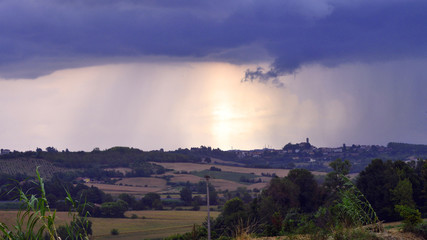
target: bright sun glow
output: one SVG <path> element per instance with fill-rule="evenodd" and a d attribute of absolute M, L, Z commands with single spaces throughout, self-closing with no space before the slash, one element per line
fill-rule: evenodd
<path fill-rule="evenodd" d="M 235 113 L 232 111 L 231 107 L 223 103 L 221 103 L 221 104 L 214 108 L 212 115 L 213 115 L 213 120 L 214 122 L 212 128 L 213 135 L 214 135 L 218 142 L 225 144 L 229 144 L 230 143 L 230 139 L 233 134 L 233 132 L 237 130 L 239 126 L 234 126 L 236 125 L 233 121 L 236 117 Z"/>
<path fill-rule="evenodd" d="M 213 85 L 211 91 L 211 109 L 210 113 L 211 117 L 211 133 L 217 146 L 220 146 L 225 149 L 229 149 L 236 145 L 246 135 L 252 132 L 253 124 L 254 119 L 250 119 L 250 106 L 246 104 L 251 95 L 241 89 L 241 87 L 245 87 L 241 83 L 233 79 L 239 78 L 237 76 L 231 79 L 230 78 L 234 72 L 230 72 L 230 70 L 222 66 L 216 73 L 214 77 L 216 81 L 212 81 Z"/>

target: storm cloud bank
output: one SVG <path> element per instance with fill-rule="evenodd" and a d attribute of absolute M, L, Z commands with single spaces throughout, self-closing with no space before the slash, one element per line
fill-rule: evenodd
<path fill-rule="evenodd" d="M 47 0 L 32 1 L 16 0 L 2 0 L 0 4 L 0 78 L 32 78 L 47 74 L 55 70 L 109 63 L 130 62 L 152 57 L 177 58 L 205 61 L 220 61 L 238 64 L 272 61 L 270 68 L 266 70 L 259 69 L 247 70 L 244 80 L 267 82 L 283 75 L 294 73 L 304 65 L 317 64 L 330 67 L 353 62 L 379 62 L 393 60 L 425 58 L 427 51 L 427 31 L 425 27 L 427 2 L 422 0 L 360 0 L 354 1 L 324 0 L 289 0 L 189 1 L 180 0 L 160 1 L 143 1 L 124 0 L 120 1 L 98 0 L 59 1 Z"/>

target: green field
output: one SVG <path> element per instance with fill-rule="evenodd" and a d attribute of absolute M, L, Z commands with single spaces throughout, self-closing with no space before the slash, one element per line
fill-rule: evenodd
<path fill-rule="evenodd" d="M 0 209 L 3 210 L 17 210 L 21 208 L 23 204 L 22 202 L 18 201 L 1 201 L 0 204 Z"/>
<path fill-rule="evenodd" d="M 254 175 L 256 174 L 246 173 L 231 172 L 223 171 L 216 171 L 202 170 L 204 171 L 191 172 L 191 174 L 201 177 L 206 177 L 204 176 L 208 175 L 212 178 L 217 179 L 222 179 L 236 182 L 245 184 L 249 184 L 250 183 L 242 182 L 240 181 L 242 177 L 246 177 L 244 178 L 249 179 L 259 178 L 261 176 Z"/>
<path fill-rule="evenodd" d="M 166 237 L 178 233 L 183 233 L 191 231 L 193 224 L 202 224 L 207 215 L 205 211 L 128 211 L 125 215 L 129 218 L 89 218 L 92 222 L 93 237 L 98 240 L 109 239 L 133 240 L 146 239 L 157 239 Z M 16 217 L 17 211 L 0 211 L 0 222 L 2 222 L 9 226 L 16 223 Z M 57 212 L 57 225 L 66 224 L 64 223 L 71 220 L 71 218 L 67 212 Z M 118 229 L 119 235 L 114 236 L 110 233 L 112 229 Z M 215 218 L 219 215 L 219 212 L 211 212 L 211 216 Z M 137 219 L 131 219 L 130 216 L 135 213 L 138 217 Z"/>

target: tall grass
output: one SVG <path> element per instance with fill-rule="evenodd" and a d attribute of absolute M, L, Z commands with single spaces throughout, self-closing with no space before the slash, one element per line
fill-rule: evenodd
<path fill-rule="evenodd" d="M 256 222 L 252 222 L 248 219 L 246 223 L 244 221 L 242 218 L 239 218 L 238 222 L 234 227 L 234 239 L 237 240 L 248 240 L 253 239 L 253 231 L 254 233 L 257 225 L 257 223 Z"/>
<path fill-rule="evenodd" d="M 338 219 L 350 226 L 377 225 L 380 223 L 376 213 L 369 202 L 366 198 L 360 191 L 351 181 L 351 180 L 344 176 L 341 176 L 344 182 L 344 190 L 339 190 L 339 196 L 340 200 L 336 206 L 338 210 Z M 381 226 L 377 226 L 379 229 L 376 230 L 382 230 Z"/>
<path fill-rule="evenodd" d="M 51 210 L 47 201 L 43 178 L 40 175 L 37 167 L 36 170 L 36 181 L 31 181 L 38 187 L 39 196 L 35 195 L 36 194 L 27 195 L 19 186 L 13 189 L 17 191 L 19 200 L 24 203 L 17 214 L 16 223 L 12 226 L 8 226 L 4 223 L 0 223 L 0 234 L 2 234 L 2 239 L 13 240 L 30 240 L 47 239 L 51 240 L 70 239 L 89 239 L 88 235 L 84 230 L 82 234 L 76 235 L 73 228 L 73 224 L 65 226 L 67 230 L 67 236 L 61 238 L 57 230 L 57 226 L 55 224 L 56 211 Z M 66 200 L 71 202 L 75 207 L 75 203 L 67 191 L 68 196 Z M 79 219 L 74 213 L 73 221 Z M 83 222 L 88 223 L 87 219 L 83 218 Z"/>

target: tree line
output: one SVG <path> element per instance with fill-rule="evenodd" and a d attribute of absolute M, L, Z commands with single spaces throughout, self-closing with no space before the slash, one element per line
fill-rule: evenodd
<path fill-rule="evenodd" d="M 266 188 L 252 201 L 246 203 L 238 196 L 226 202 L 219 217 L 212 221 L 212 233 L 213 239 L 229 239 L 236 236 L 236 229 L 245 229 L 258 236 L 275 236 L 293 234 L 312 234 L 322 238 L 331 234 L 348 234 L 341 231 L 347 227 L 399 220 L 403 219 L 408 229 L 422 228 L 421 234 L 427 234 L 427 225 L 419 225 L 421 217 L 427 217 L 427 161 L 420 160 L 415 162 L 407 163 L 400 161 L 385 161 L 378 159 L 373 160 L 359 175 L 356 179 L 350 180 L 347 175 L 351 166 L 349 161 L 338 159 L 330 164 L 333 171 L 327 174 L 324 182 L 320 184 L 316 181 L 312 173 L 304 169 L 292 169 L 287 176 L 282 178 L 274 177 Z M 168 239 L 192 239 L 191 236 L 196 236 L 201 239 L 206 237 L 206 223 L 194 229 L 192 233 L 172 236 Z M 358 239 L 376 239 L 368 233 L 364 233 L 363 237 Z M 357 238 L 352 234 L 348 239 Z"/>

